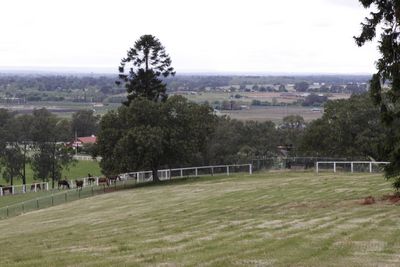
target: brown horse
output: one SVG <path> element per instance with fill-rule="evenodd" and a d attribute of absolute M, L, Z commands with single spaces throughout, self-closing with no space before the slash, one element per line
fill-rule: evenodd
<path fill-rule="evenodd" d="M 36 190 L 41 190 L 41 184 L 39 183 L 35 183 L 37 184 L 33 184 L 31 185 L 31 189 L 29 190 L 34 191 L 35 189 L 35 185 L 36 185 Z"/>
<path fill-rule="evenodd" d="M 99 185 L 102 184 L 105 186 L 105 185 L 109 186 L 110 184 L 109 179 L 106 177 L 101 177 L 99 178 L 98 179 L 98 183 Z"/>
<path fill-rule="evenodd" d="M 59 190 L 61 185 L 62 187 L 62 189 L 66 189 L 64 188 L 70 189 L 70 186 L 67 180 L 59 180 L 58 183 L 58 188 Z"/>
<path fill-rule="evenodd" d="M 78 190 L 79 188 L 82 189 L 83 187 L 83 180 L 75 180 L 75 183 Z"/>
<path fill-rule="evenodd" d="M 7 190 L 11 195 L 12 193 L 12 186 L 3 186 L 5 187 L 1 187 L 3 192 L 3 195 Z"/>

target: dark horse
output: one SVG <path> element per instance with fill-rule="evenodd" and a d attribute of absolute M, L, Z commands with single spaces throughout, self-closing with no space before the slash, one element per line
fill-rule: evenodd
<path fill-rule="evenodd" d="M 118 180 L 121 181 L 121 178 L 117 175 L 115 176 L 108 177 L 110 185 L 111 184 L 116 184 L 117 179 Z"/>
<path fill-rule="evenodd" d="M 99 185 L 102 184 L 105 186 L 105 185 L 109 186 L 110 184 L 109 179 L 106 177 L 101 177 L 99 178 L 98 179 L 98 183 Z"/>
<path fill-rule="evenodd" d="M 75 180 L 75 183 L 78 190 L 79 188 L 82 189 L 83 187 L 83 181 L 81 180 Z"/>
<path fill-rule="evenodd" d="M 70 186 L 67 180 L 59 180 L 58 183 L 58 188 L 59 190 L 61 185 L 63 190 L 64 188 L 65 190 L 65 187 L 69 189 L 70 189 Z"/>
<path fill-rule="evenodd" d="M 88 182 L 90 185 L 95 182 L 95 179 L 89 172 L 88 177 Z"/>
<path fill-rule="evenodd" d="M 0 188 L 1 187 L 3 192 L 2 191 L 3 195 L 7 190 L 11 195 L 12 193 L 12 186 L 2 186 L 0 184 Z"/>
<path fill-rule="evenodd" d="M 88 177 L 88 182 L 90 185 L 95 182 L 95 178 L 93 177 Z"/>
<path fill-rule="evenodd" d="M 31 189 L 29 190 L 34 191 L 35 189 L 35 185 L 36 185 L 36 190 L 41 190 L 41 184 L 39 183 L 35 183 L 37 184 L 33 184 L 31 185 Z"/>

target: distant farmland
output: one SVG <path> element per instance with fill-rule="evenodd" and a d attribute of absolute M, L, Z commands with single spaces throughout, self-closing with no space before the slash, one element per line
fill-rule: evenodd
<path fill-rule="evenodd" d="M 303 117 L 305 121 L 309 121 L 317 119 L 323 116 L 323 109 L 313 111 L 311 107 L 303 107 L 289 106 L 287 107 L 251 107 L 250 109 L 240 110 L 227 110 L 221 111 L 221 115 L 227 115 L 234 119 L 243 120 L 248 120 L 263 121 L 270 120 L 276 123 L 281 122 L 284 117 L 291 115 L 299 115 Z"/>

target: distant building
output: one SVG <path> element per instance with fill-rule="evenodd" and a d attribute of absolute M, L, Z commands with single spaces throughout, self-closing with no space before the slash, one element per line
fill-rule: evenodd
<path fill-rule="evenodd" d="M 71 141 L 69 145 L 72 147 L 82 147 L 86 144 L 92 144 L 96 143 L 97 139 L 98 138 L 94 135 L 90 136 L 84 137 L 77 137 L 76 140 Z"/>

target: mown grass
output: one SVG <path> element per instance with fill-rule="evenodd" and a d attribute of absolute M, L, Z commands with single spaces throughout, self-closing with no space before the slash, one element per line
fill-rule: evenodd
<path fill-rule="evenodd" d="M 293 172 L 276 172 L 222 177 L 192 179 L 184 182 L 137 188 L 98 196 L 30 213 L 0 221 L 0 241 L 2 266 L 196 266 L 376 266 L 398 266 L 400 262 L 400 222 L 398 218 L 400 207 L 380 200 L 381 196 L 392 192 L 390 185 L 378 174 L 321 174 Z M 374 205 L 360 205 L 361 200 L 370 194 L 378 200 Z"/>

